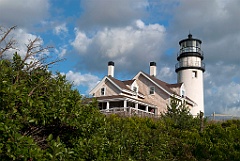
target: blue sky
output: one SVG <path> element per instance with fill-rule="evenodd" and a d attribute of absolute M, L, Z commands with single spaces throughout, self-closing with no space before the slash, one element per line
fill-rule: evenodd
<path fill-rule="evenodd" d="M 87 95 L 89 90 L 100 80 L 107 74 L 107 62 L 111 60 L 115 62 L 115 77 L 119 79 L 131 79 L 140 70 L 147 72 L 149 71 L 149 62 L 154 60 L 157 64 L 157 77 L 160 79 L 169 83 L 176 83 L 176 76 L 174 65 L 177 63 L 176 56 L 179 49 L 178 42 L 182 39 L 186 38 L 190 31 L 194 37 L 203 40 L 202 49 L 204 53 L 206 68 L 204 75 L 205 107 L 206 114 L 210 114 L 214 112 L 221 113 L 240 115 L 240 56 L 239 52 L 240 36 L 240 12 L 239 8 L 240 4 L 240 0 L 196 0 L 192 1 L 188 0 L 120 0 L 52 0 L 0 0 L 0 25 L 6 27 L 17 25 L 19 27 L 14 31 L 13 36 L 18 40 L 18 44 L 19 53 L 24 55 L 25 47 L 29 40 L 38 37 L 42 40 L 41 44 L 45 46 L 54 46 L 54 49 L 48 54 L 53 58 L 64 58 L 64 61 L 52 66 L 51 70 L 60 72 L 66 75 L 68 80 L 74 84 L 81 94 Z"/>

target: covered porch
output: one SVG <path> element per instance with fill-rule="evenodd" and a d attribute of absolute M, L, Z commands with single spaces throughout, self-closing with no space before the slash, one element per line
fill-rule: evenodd
<path fill-rule="evenodd" d="M 155 115 L 158 111 L 156 106 L 142 101 L 124 96 L 119 96 L 109 96 L 101 97 L 97 98 L 98 104 L 99 109 L 102 111 L 112 111 L 115 109 L 123 111 L 131 111 L 131 114 L 135 109 L 135 113 L 141 113 L 143 112 Z"/>

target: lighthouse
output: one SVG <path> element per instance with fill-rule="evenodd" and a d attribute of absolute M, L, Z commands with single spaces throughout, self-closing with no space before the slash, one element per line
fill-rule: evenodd
<path fill-rule="evenodd" d="M 177 74 L 177 79 L 178 83 L 183 83 L 185 88 L 184 96 L 185 95 L 186 96 L 195 102 L 195 104 L 191 110 L 190 111 L 191 114 L 195 116 L 201 112 L 204 112 L 204 98 L 203 85 L 204 87 L 203 80 L 203 74 L 205 70 L 205 64 L 202 62 L 204 58 L 203 51 L 202 53 L 201 47 L 202 41 L 198 39 L 194 38 L 189 33 L 188 38 L 184 39 L 179 42 L 180 48 L 178 55 L 177 53 L 177 58 L 178 62 L 175 66 L 175 71 Z"/>

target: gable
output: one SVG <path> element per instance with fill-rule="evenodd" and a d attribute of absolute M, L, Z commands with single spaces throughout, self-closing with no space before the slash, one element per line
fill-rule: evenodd
<path fill-rule="evenodd" d="M 148 79 L 142 75 L 139 75 L 137 79 L 137 80 L 139 87 L 139 91 L 142 93 L 147 97 L 155 97 L 157 95 L 161 96 L 164 100 L 165 99 L 169 98 L 169 94 L 168 94 L 163 90 L 156 85 L 157 84 L 153 82 Z M 154 88 L 154 93 L 152 94 L 150 94 L 150 88 Z"/>
<path fill-rule="evenodd" d="M 119 93 L 116 91 L 121 91 L 121 88 L 113 82 L 108 78 L 110 77 L 106 76 L 89 92 L 90 95 L 95 96 L 100 96 L 100 92 L 101 88 L 106 88 L 106 92 L 108 90 L 109 92 L 107 93 L 116 93 L 114 94 Z"/>
<path fill-rule="evenodd" d="M 145 73 L 140 71 L 134 78 L 134 79 L 138 79 L 138 77 L 142 75 L 143 76 L 146 78 L 149 83 L 151 82 L 153 84 L 158 88 L 159 88 L 169 95 L 171 96 L 174 92 L 167 86 L 168 84 L 160 80 L 153 76 L 151 76 Z"/>
<path fill-rule="evenodd" d="M 100 85 L 100 89 L 99 87 L 95 94 L 96 97 L 102 96 L 106 96 L 119 95 L 121 92 L 122 91 L 118 88 L 107 79 L 106 78 L 104 85 L 103 83 L 101 87 Z M 101 90 L 103 87 L 105 91 L 104 95 L 101 95 Z"/>
<path fill-rule="evenodd" d="M 108 95 L 115 95 L 123 93 L 131 95 L 136 95 L 136 93 L 131 89 L 131 85 L 134 84 L 134 80 L 125 81 L 121 81 L 114 78 L 110 76 L 105 76 L 97 85 L 97 86 L 92 89 L 89 94 L 96 97 L 101 96 L 101 88 L 105 88 L 106 91 L 105 96 Z M 141 97 L 143 97 L 140 92 L 139 95 Z"/>

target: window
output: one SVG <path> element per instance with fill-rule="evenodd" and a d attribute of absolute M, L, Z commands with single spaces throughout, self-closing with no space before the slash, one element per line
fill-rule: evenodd
<path fill-rule="evenodd" d="M 136 92 L 137 92 L 137 87 L 133 87 L 133 91 Z"/>
<path fill-rule="evenodd" d="M 190 40 L 191 41 L 187 41 L 186 44 L 187 47 L 191 47 L 192 45 L 192 41 Z"/>
<path fill-rule="evenodd" d="M 105 88 L 101 88 L 101 92 L 100 90 L 102 96 L 106 95 L 105 94 Z"/>
<path fill-rule="evenodd" d="M 185 92 L 186 91 L 182 90 L 182 97 L 185 97 Z"/>
<path fill-rule="evenodd" d="M 197 71 L 193 71 L 192 73 L 192 77 L 195 78 L 197 78 Z"/>
<path fill-rule="evenodd" d="M 153 87 L 150 87 L 149 94 L 154 94 L 155 92 L 155 87 L 151 86 Z"/>

